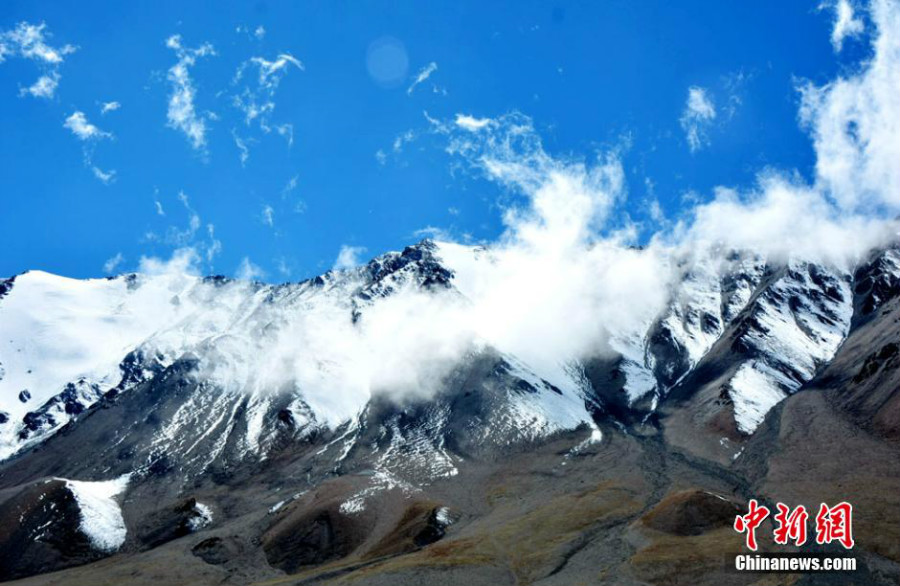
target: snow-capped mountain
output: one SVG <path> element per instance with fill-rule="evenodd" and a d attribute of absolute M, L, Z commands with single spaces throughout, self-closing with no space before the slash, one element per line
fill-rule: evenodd
<path fill-rule="evenodd" d="M 322 428 L 335 429 L 354 424 L 383 385 L 407 386 L 399 394 L 431 396 L 445 382 L 415 378 L 417 373 L 398 373 L 385 378 L 371 362 L 387 355 L 370 347 L 395 339 L 377 311 L 396 300 L 414 305 L 402 318 L 429 317 L 415 303 L 464 304 L 477 273 L 492 262 L 489 249 L 426 241 L 397 253 L 388 253 L 357 269 L 327 273 L 306 282 L 273 286 L 172 273 L 80 281 L 32 271 L 4 281 L 0 303 L 0 457 L 6 458 L 48 437 L 107 394 L 123 394 L 136 385 L 161 376 L 178 361 L 194 363 L 198 391 L 185 399 L 153 439 L 156 448 L 194 453 L 202 445 L 182 431 L 204 427 L 203 440 L 218 439 L 202 456 L 211 462 L 229 441 L 241 445 L 240 452 L 263 457 L 278 436 L 277 424 L 289 422 L 298 437 Z M 697 257 L 671 259 L 678 276 L 665 311 L 633 330 L 612 332 L 609 343 L 614 358 L 602 361 L 611 374 L 604 381 L 592 356 L 574 356 L 559 368 L 538 370 L 480 338 L 439 342 L 455 346 L 438 356 L 451 363 L 429 365 L 445 375 L 489 351 L 499 356 L 498 368 L 529 392 L 510 393 L 508 408 L 527 437 L 592 423 L 599 406 L 652 411 L 669 393 L 726 396 L 737 433 L 750 435 L 774 405 L 808 381 L 833 356 L 857 315 L 874 310 L 900 276 L 900 256 L 895 249 L 882 250 L 856 274 L 802 261 L 768 263 L 758 255 L 712 249 Z M 413 369 L 414 358 L 388 365 L 398 370 Z M 434 389 L 411 389 L 411 385 L 431 384 Z"/>
<path fill-rule="evenodd" d="M 711 248 L 665 259 L 668 288 L 662 308 L 605 327 L 604 343 L 575 356 L 547 350 L 550 361 L 530 351 L 534 344 L 502 343 L 466 320 L 484 278 L 499 262 L 491 249 L 425 241 L 353 269 L 331 272 L 303 282 L 271 285 L 188 275 L 176 271 L 80 281 L 33 271 L 0 282 L 0 473 L 3 487 L 27 487 L 0 508 L 0 519 L 21 517 L 23 529 L 0 538 L 2 552 L 21 552 L 23 562 L 5 577 L 34 574 L 33 560 L 49 554 L 24 547 L 22 541 L 49 539 L 62 567 L 88 562 L 116 551 L 142 551 L 252 513 L 270 566 L 293 572 L 313 549 L 311 560 L 336 559 L 361 546 L 352 535 L 371 535 L 370 515 L 400 514 L 391 502 L 415 502 L 423 544 L 442 538 L 458 515 L 425 497 L 461 475 L 487 482 L 478 470 L 506 465 L 532 450 L 551 450 L 559 466 L 574 465 L 583 454 L 610 449 L 629 462 L 628 435 L 661 432 L 667 444 L 726 466 L 739 457 L 775 407 L 829 370 L 844 341 L 881 323 L 883 307 L 894 307 L 900 294 L 900 251 L 894 247 L 876 251 L 856 267 L 835 267 L 803 260 L 772 261 L 752 252 Z M 327 551 L 292 537 L 298 525 L 322 527 L 338 549 Z M 218 542 L 192 555 L 217 560 L 231 549 Z M 871 360 L 877 369 L 891 356 L 889 347 Z M 215 486 L 248 495 L 225 499 Z M 61 536 L 78 545 L 75 550 L 59 545 Z"/>
<path fill-rule="evenodd" d="M 368 317 L 396 297 L 411 299 L 410 292 L 462 302 L 452 283 L 453 273 L 438 262 L 436 245 L 424 243 L 397 253 L 389 253 L 353 271 L 331 272 L 303 283 L 271 286 L 180 275 L 128 275 L 110 279 L 79 281 L 33 271 L 5 281 L 6 296 L 0 308 L 0 329 L 6 338 L 2 354 L 0 456 L 6 458 L 48 437 L 105 395 L 125 394 L 136 385 L 157 378 L 164 382 L 177 362 L 193 364 L 197 390 L 177 406 L 153 438 L 151 447 L 213 462 L 227 445 L 235 444 L 240 454 L 263 457 L 286 424 L 298 438 L 324 428 L 335 430 L 357 420 L 379 388 L 382 367 L 369 362 L 384 355 L 369 346 L 391 338 L 388 332 L 356 334 L 369 326 L 380 327 L 380 316 Z M 515 377 L 519 390 L 510 390 L 507 407 L 515 432 L 528 436 L 592 423 L 581 388 L 565 379 L 566 392 L 542 379 L 520 360 L 498 352 L 496 377 Z M 493 351 L 477 340 L 462 350 L 468 361 Z M 405 385 L 404 373 L 398 371 L 387 378 Z M 185 435 L 185 429 L 205 429 L 199 438 Z M 411 361 L 400 361 L 390 367 L 405 370 Z M 447 374 L 458 365 L 447 365 Z"/>

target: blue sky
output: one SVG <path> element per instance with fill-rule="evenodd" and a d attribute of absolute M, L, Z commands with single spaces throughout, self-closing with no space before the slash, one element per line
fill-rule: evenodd
<path fill-rule="evenodd" d="M 768 165 L 812 176 L 816 152 L 798 121 L 800 79 L 822 85 L 866 56 L 869 45 L 850 35 L 837 54 L 831 40 L 834 14 L 812 2 L 509 2 L 364 3 L 360 2 L 150 3 L 5 1 L 0 8 L 0 28 L 8 50 L 0 65 L 0 161 L 0 276 L 36 268 L 80 278 L 136 269 L 142 256 L 168 257 L 178 247 L 193 246 L 201 250 L 203 272 L 234 275 L 251 261 L 257 277 L 267 281 L 299 280 L 332 268 L 342 247 L 357 247 L 364 258 L 413 243 L 428 226 L 472 242 L 495 239 L 502 230 L 500 202 L 517 196 L 469 171 L 446 152 L 446 140 L 428 119 L 444 121 L 463 113 L 478 118 L 518 111 L 531 118 L 548 151 L 558 156 L 590 159 L 606 149 L 620 153 L 628 194 L 614 221 L 640 221 L 647 236 L 662 218 L 678 218 L 695 200 L 710 200 L 715 185 L 746 186 Z M 59 64 L 15 53 L 20 22 L 38 27 L 44 43 L 58 52 Z M 193 113 L 181 127 L 170 120 L 170 100 L 189 88 Z M 37 96 L 27 90 L 42 76 L 59 77 L 56 89 Z M 274 106 L 248 121 L 248 103 Z M 189 86 L 179 85 L 178 60 L 184 65 Z"/>

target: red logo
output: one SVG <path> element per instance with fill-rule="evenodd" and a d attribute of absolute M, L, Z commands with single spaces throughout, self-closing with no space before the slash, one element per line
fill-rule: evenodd
<path fill-rule="evenodd" d="M 842 502 L 830 508 L 823 502 L 816 517 L 816 543 L 824 544 L 836 541 L 842 544 L 844 548 L 851 549 L 854 545 L 852 534 L 852 505 L 846 502 Z"/>
<path fill-rule="evenodd" d="M 746 544 L 749 549 L 755 551 L 757 550 L 757 544 L 755 535 L 755 531 L 764 520 L 768 517 L 770 512 L 768 508 L 764 506 L 759 506 L 755 499 L 749 500 L 749 511 L 747 515 L 741 516 L 737 516 L 734 523 L 734 529 L 740 533 L 747 533 L 746 540 Z"/>
<path fill-rule="evenodd" d="M 851 549 L 854 545 L 852 534 L 852 505 L 846 501 L 831 507 L 822 502 L 815 520 L 816 544 L 827 544 L 837 541 L 846 549 Z M 792 541 L 797 548 L 807 542 L 807 523 L 809 515 L 805 507 L 801 505 L 793 509 L 780 502 L 776 504 L 778 511 L 773 518 L 775 522 L 774 543 L 784 545 Z M 733 528 L 740 533 L 746 533 L 746 547 L 755 552 L 758 547 L 755 531 L 770 516 L 770 511 L 765 505 L 759 505 L 756 499 L 750 499 L 748 514 L 736 516 Z"/>
<path fill-rule="evenodd" d="M 792 513 L 786 505 L 777 502 L 778 513 L 774 517 L 777 524 L 774 534 L 774 541 L 778 544 L 787 544 L 791 539 L 797 547 L 802 546 L 807 540 L 807 521 L 809 517 L 808 513 L 803 505 L 798 506 Z"/>

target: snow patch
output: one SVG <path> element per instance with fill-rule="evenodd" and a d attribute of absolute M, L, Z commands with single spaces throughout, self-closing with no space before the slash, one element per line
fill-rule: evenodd
<path fill-rule="evenodd" d="M 784 381 L 784 377 L 763 363 L 753 362 L 742 364 L 730 382 L 731 391 L 730 395 L 734 404 L 734 416 L 739 431 L 745 434 L 752 434 L 763 420 L 770 409 L 788 395 L 780 388 Z"/>
<path fill-rule="evenodd" d="M 443 527 L 446 527 L 452 524 L 453 521 L 448 508 L 442 506 L 437 509 L 435 513 L 435 519 L 437 523 Z"/>
<path fill-rule="evenodd" d="M 365 510 L 365 499 L 362 497 L 354 497 L 345 502 L 340 505 L 339 510 L 343 515 L 355 515 Z"/>
<path fill-rule="evenodd" d="M 125 490 L 130 480 L 130 473 L 116 479 L 105 481 L 80 481 L 61 479 L 73 495 L 79 507 L 81 516 L 79 530 L 86 535 L 96 549 L 106 552 L 116 551 L 124 543 L 127 531 L 119 504 L 114 498 Z"/>
<path fill-rule="evenodd" d="M 213 520 L 213 514 L 211 508 L 208 506 L 199 502 L 196 502 L 192 511 L 194 515 L 188 522 L 189 529 L 193 532 L 198 531 L 210 525 Z"/>

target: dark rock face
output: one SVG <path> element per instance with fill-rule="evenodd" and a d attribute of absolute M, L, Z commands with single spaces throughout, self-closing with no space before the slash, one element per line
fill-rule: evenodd
<path fill-rule="evenodd" d="M 446 535 L 446 527 L 439 517 L 440 508 L 435 503 L 425 502 L 417 502 L 410 505 L 404 513 L 397 526 L 367 553 L 371 557 L 379 557 L 403 554 L 411 552 L 436 542 Z"/>
<path fill-rule="evenodd" d="M 48 401 L 37 410 L 28 413 L 22 418 L 25 426 L 19 433 L 19 437 L 23 440 L 27 439 L 40 430 L 54 427 L 61 423 L 59 419 L 62 414 L 77 415 L 81 413 L 90 405 L 102 396 L 99 386 L 82 379 L 74 383 L 68 383 L 62 392 Z"/>
<path fill-rule="evenodd" d="M 369 283 L 359 291 L 358 296 L 364 300 L 390 295 L 399 285 L 413 280 L 426 290 L 434 288 L 449 288 L 453 273 L 441 265 L 435 256 L 436 246 L 431 241 L 425 240 L 418 244 L 407 247 L 400 253 L 390 253 L 372 260 L 365 268 L 368 274 Z"/>
<path fill-rule="evenodd" d="M 142 521 L 136 532 L 141 545 L 146 548 L 154 548 L 168 542 L 191 534 L 203 525 L 203 519 L 197 507 L 197 500 L 193 497 L 184 500 L 172 507 L 168 507 L 150 514 Z"/>
<path fill-rule="evenodd" d="M 80 522 L 80 510 L 71 492 L 67 489 L 64 482 L 54 480 L 31 485 L 0 505 L 0 561 L 0 580 L 10 580 L 78 565 L 101 558 L 104 554 L 95 551 L 85 535 L 78 530 Z"/>
<path fill-rule="evenodd" d="M 648 343 L 648 350 L 655 358 L 654 376 L 667 388 L 672 386 L 686 374 L 691 366 L 688 354 L 665 323 L 657 323 L 651 331 Z"/>
<path fill-rule="evenodd" d="M 874 376 L 881 370 L 885 368 L 894 368 L 898 366 L 898 355 L 900 355 L 900 343 L 894 342 L 890 342 L 867 358 L 858 372 L 852 379 L 854 383 L 860 383 Z"/>
<path fill-rule="evenodd" d="M 12 277 L 8 279 L 0 279 L 0 300 L 8 294 L 12 289 L 15 281 L 15 277 Z"/>
<path fill-rule="evenodd" d="M 364 540 L 363 527 L 354 518 L 343 515 L 334 507 L 310 511 L 297 517 L 289 517 L 277 523 L 262 535 L 261 541 L 269 564 L 286 572 L 293 573 L 304 567 L 316 565 L 344 557 L 351 553 Z"/>
<path fill-rule="evenodd" d="M 226 563 L 236 556 L 239 552 L 239 547 L 234 540 L 220 537 L 211 537 L 200 542 L 191 549 L 192 554 L 207 563 L 213 565 L 221 565 Z"/>
<path fill-rule="evenodd" d="M 121 380 L 114 391 L 120 391 L 150 379 L 161 373 L 164 369 L 160 356 L 148 356 L 146 352 L 142 349 L 137 349 L 128 353 L 119 366 L 122 376 Z"/>
<path fill-rule="evenodd" d="M 887 302 L 900 297 L 900 249 L 894 248 L 877 253 L 871 261 L 857 269 L 854 275 L 854 292 L 856 296 L 856 322 L 865 319 Z"/>

